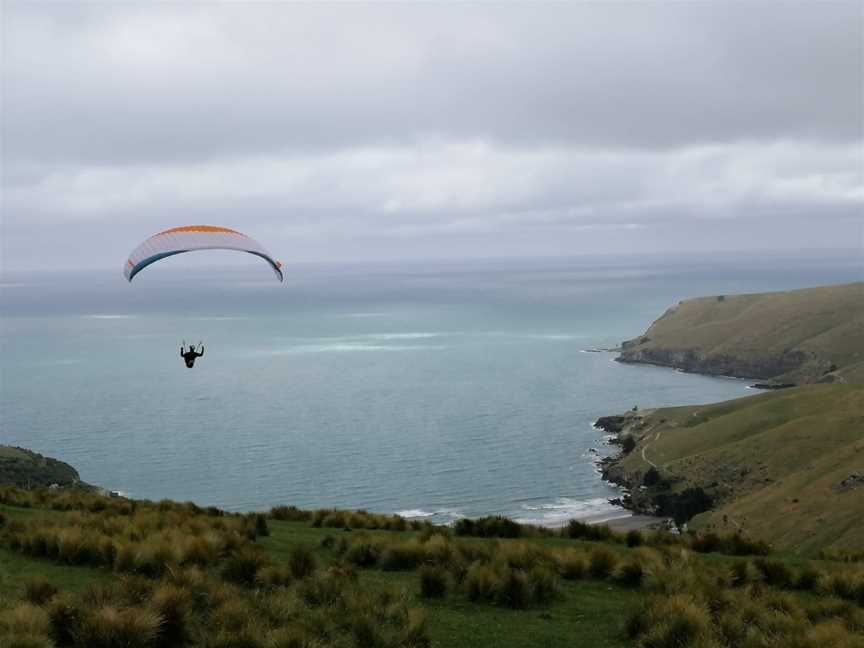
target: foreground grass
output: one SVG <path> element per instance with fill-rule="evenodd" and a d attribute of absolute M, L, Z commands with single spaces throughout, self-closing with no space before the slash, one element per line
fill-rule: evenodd
<path fill-rule="evenodd" d="M 18 598 L 23 594 L 24 584 L 27 580 L 43 576 L 63 591 L 80 592 L 92 584 L 111 579 L 113 574 L 105 571 L 81 566 L 59 565 L 51 563 L 45 560 L 30 558 L 0 547 L 0 607 Z"/>
<path fill-rule="evenodd" d="M 624 633 L 624 618 L 636 610 L 641 599 L 639 594 L 630 589 L 601 582 L 563 583 L 561 599 L 548 606 L 527 610 L 517 610 L 475 603 L 457 595 L 439 599 L 420 598 L 417 572 L 367 570 L 361 576 L 364 582 L 381 586 L 395 586 L 405 590 L 415 605 L 423 605 L 428 615 L 432 646 L 460 648 L 470 648 L 478 646 L 550 646 L 578 646 L 604 648 L 614 648 L 632 645 Z M 323 562 L 339 559 L 336 552 L 321 547 L 321 542 L 325 537 L 334 535 L 334 529 L 313 528 L 302 522 L 269 521 L 270 536 L 260 540 L 261 546 L 279 562 L 286 562 L 293 547 L 305 544 L 315 546 L 317 557 Z M 370 536 L 388 540 L 394 536 L 406 540 L 416 537 L 417 532 L 393 532 L 373 530 L 367 532 Z M 539 546 L 572 546 L 574 542 L 556 538 L 537 538 L 528 541 Z M 354 532 L 335 531 L 335 535 L 351 536 Z M 477 539 L 482 544 L 492 541 Z M 578 543 L 581 547 L 591 543 Z"/>
<path fill-rule="evenodd" d="M 488 518 L 449 529 L 409 523 L 399 517 L 332 511 L 310 513 L 288 508 L 265 515 L 233 515 L 188 504 L 139 502 L 79 495 L 0 490 L 0 568 L 0 644 L 5 648 L 161 648 L 176 646 L 227 648 L 410 648 L 478 646 L 544 646 L 672 648 L 859 648 L 864 642 L 864 566 L 856 563 L 822 563 L 762 555 L 762 545 L 721 538 L 619 535 L 575 523 L 562 533 L 517 525 L 500 518 Z M 738 555 L 702 554 L 707 544 Z"/>

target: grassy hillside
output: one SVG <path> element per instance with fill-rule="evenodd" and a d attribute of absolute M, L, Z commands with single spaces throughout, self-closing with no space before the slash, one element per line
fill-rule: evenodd
<path fill-rule="evenodd" d="M 753 544 L 720 542 L 716 547 L 702 539 L 663 534 L 618 536 L 606 529 L 574 524 L 559 534 L 498 519 L 450 528 L 408 523 L 399 517 L 330 511 L 306 512 L 283 506 L 265 515 L 241 515 L 170 502 L 152 503 L 91 495 L 0 490 L 0 643 L 5 648 L 149 648 L 188 646 L 261 648 L 564 647 L 720 648 L 730 646 L 861 647 L 864 642 L 864 566 L 784 557 L 731 556 L 711 551 L 731 545 L 746 551 Z"/>
<path fill-rule="evenodd" d="M 699 528 L 742 529 L 783 549 L 812 554 L 824 548 L 864 548 L 864 385 L 809 385 L 711 405 L 657 409 L 631 418 L 628 430 L 638 442 L 633 450 L 609 468 L 611 475 L 630 483 L 636 503 L 646 506 L 664 492 L 680 493 L 689 488 L 700 488 L 715 500 L 713 510 L 697 516 L 692 522 Z M 639 488 L 654 465 L 661 481 L 645 489 Z"/>
<path fill-rule="evenodd" d="M 0 445 L 0 484 L 9 484 L 24 487 L 40 487 L 55 484 L 66 487 L 73 486 L 84 488 L 90 488 L 87 484 L 80 483 L 79 474 L 73 467 L 66 463 L 25 449 L 9 446 Z"/>
<path fill-rule="evenodd" d="M 623 343 L 619 360 L 626 362 L 645 362 L 670 366 L 693 372 L 777 380 L 783 382 L 808 383 L 833 380 L 860 383 L 864 358 L 864 282 L 771 293 L 716 296 L 685 300 L 671 308 L 640 337 Z"/>

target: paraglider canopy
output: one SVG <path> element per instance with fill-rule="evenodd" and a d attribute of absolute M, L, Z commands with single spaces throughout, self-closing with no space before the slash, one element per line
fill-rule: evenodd
<path fill-rule="evenodd" d="M 144 268 L 166 257 L 191 251 L 220 249 L 244 252 L 260 257 L 268 262 L 281 282 L 284 278 L 281 268 L 281 262 L 272 257 L 257 241 L 233 229 L 209 225 L 190 225 L 165 230 L 150 237 L 133 250 L 124 268 L 124 275 L 130 282 Z"/>

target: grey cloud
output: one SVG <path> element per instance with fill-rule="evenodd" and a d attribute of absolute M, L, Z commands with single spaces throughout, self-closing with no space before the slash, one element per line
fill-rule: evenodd
<path fill-rule="evenodd" d="M 401 144 L 420 136 L 481 137 L 506 145 L 534 146 L 565 143 L 579 147 L 671 148 L 702 142 L 789 137 L 834 140 L 862 135 L 862 25 L 860 4 L 629 4 L 311 6 L 307 5 L 105 6 L 8 3 L 5 34 L 5 155 L 13 161 L 29 159 L 99 163 L 194 160 L 223 156 Z"/>

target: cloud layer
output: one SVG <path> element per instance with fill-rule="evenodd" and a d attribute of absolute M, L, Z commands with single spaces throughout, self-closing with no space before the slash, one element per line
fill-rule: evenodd
<path fill-rule="evenodd" d="M 179 223 L 211 222 L 239 227 L 266 239 L 286 257 L 314 260 L 440 256 L 542 255 L 639 249 L 861 246 L 864 197 L 863 24 L 861 4 L 773 4 L 375 5 L 341 4 L 72 5 L 4 3 L 3 32 L 3 268 L 110 264 L 153 230 Z"/>

